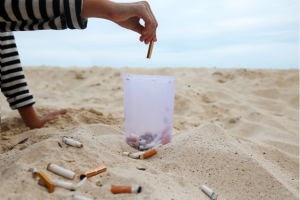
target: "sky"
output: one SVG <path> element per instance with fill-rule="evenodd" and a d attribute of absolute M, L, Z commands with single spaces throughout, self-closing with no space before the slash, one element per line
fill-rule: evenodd
<path fill-rule="evenodd" d="M 120 27 L 116 24 L 107 20 L 92 18 L 88 20 L 88 27 L 84 30 L 69 30 L 57 31 L 51 30 L 20 32 L 14 32 L 21 60 L 23 66 L 72 66 L 89 67 L 93 66 L 130 67 L 145 67 L 149 68 L 166 67 L 249 68 L 263 68 L 282 69 L 299 68 L 299 0 L 293 0 L 188 0 L 184 1 L 174 0 L 148 0 L 159 25 L 157 31 L 158 42 L 155 42 L 151 59 L 146 59 L 148 46 L 139 41 L 139 34 Z M 124 0 L 117 0 L 114 2 L 133 2 Z"/>

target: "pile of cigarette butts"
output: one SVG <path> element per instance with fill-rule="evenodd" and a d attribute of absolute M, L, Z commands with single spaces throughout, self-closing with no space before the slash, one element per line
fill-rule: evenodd
<path fill-rule="evenodd" d="M 149 132 L 147 132 L 143 135 L 138 136 L 138 135 L 131 133 L 129 137 L 126 137 L 126 143 L 137 150 L 142 151 L 156 149 L 162 145 L 166 144 L 170 142 L 171 142 L 171 135 L 169 131 L 171 127 L 167 127 L 161 134 L 153 134 Z"/>
<path fill-rule="evenodd" d="M 49 193 L 53 193 L 55 188 L 55 187 L 59 187 L 67 189 L 73 191 L 75 191 L 79 189 L 89 177 L 93 176 L 106 171 L 108 167 L 104 166 L 102 166 L 95 169 L 90 170 L 85 172 L 80 175 L 80 181 L 76 184 L 68 182 L 61 181 L 55 180 L 50 180 L 43 171 L 39 171 L 35 168 L 30 168 L 27 172 L 32 172 L 33 176 L 38 176 L 40 179 L 37 184 L 47 187 Z M 71 171 L 57 165 L 50 163 L 49 162 L 46 169 L 54 173 L 62 176 L 71 180 L 74 180 L 75 176 L 75 173 Z M 118 186 L 112 185 L 111 191 L 113 194 L 126 193 L 140 193 L 142 189 L 140 186 Z M 62 140 L 65 143 L 71 146 L 77 147 L 79 148 L 83 148 L 83 144 L 77 141 L 68 138 L 68 137 L 64 136 Z M 87 198 L 79 195 L 73 195 L 73 200 L 91 200 Z"/>

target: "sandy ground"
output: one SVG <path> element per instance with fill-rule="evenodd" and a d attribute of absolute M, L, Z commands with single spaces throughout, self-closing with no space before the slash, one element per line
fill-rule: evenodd
<path fill-rule="evenodd" d="M 58 117 L 41 129 L 29 130 L 25 127 L 16 111 L 11 111 L 4 97 L 1 96 L 1 123 L 0 192 L 0 199 L 72 199 L 73 193 L 93 199 L 210 199 L 201 191 L 200 186 L 205 184 L 219 194 L 218 199 L 266 199 L 291 200 L 299 198 L 299 70 L 242 69 L 168 68 L 145 69 L 100 67 L 84 68 L 42 67 L 24 67 L 29 87 L 36 100 L 35 109 L 40 117 L 55 109 L 66 108 L 69 113 Z M 121 156 L 122 151 L 135 151 L 124 142 L 123 83 L 121 75 L 126 73 L 173 76 L 177 76 L 172 138 L 172 142 L 159 148 L 158 154 L 146 160 L 136 160 Z M 107 171 L 91 178 L 78 190 L 74 192 L 61 188 L 55 188 L 54 194 L 49 194 L 46 188 L 37 184 L 39 178 L 26 171 L 33 166 L 42 171 L 53 180 L 63 180 L 75 183 L 79 182 L 80 173 L 103 165 L 107 166 Z M 53 163 L 74 171 L 77 177 L 72 181 L 46 170 L 47 163 Z M 123 194 L 115 195 L 110 192 L 111 185 L 139 185 L 143 188 L 141 194 Z M 72 137 L 85 145 L 82 149 L 69 146 L 61 142 L 62 136 Z M 10 150 L 13 145 L 28 137 L 27 141 Z M 145 167 L 146 171 L 140 171 L 135 167 Z"/>

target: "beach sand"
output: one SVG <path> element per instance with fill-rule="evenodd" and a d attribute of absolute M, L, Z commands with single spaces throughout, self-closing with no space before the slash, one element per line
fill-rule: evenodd
<path fill-rule="evenodd" d="M 72 199 L 73 193 L 92 199 L 194 199 L 209 200 L 208 196 L 200 189 L 201 185 L 206 185 L 218 194 L 218 199 L 269 199 L 288 200 L 299 199 L 299 70 L 246 69 L 188 68 L 157 68 L 153 69 L 97 67 L 84 68 L 72 67 L 68 68 L 40 66 L 42 67 L 23 67 L 30 90 L 36 100 L 35 109 L 40 117 L 57 109 L 64 108 L 68 110 L 67 114 L 58 117 L 40 129 L 30 130 L 24 126 L 17 111 L 11 111 L 3 95 L 0 97 L 1 107 L 0 199 Z M 123 73 L 173 76 L 177 76 L 172 136 L 172 142 L 157 149 L 158 154 L 146 160 L 135 160 L 121 155 L 123 151 L 136 152 L 124 142 Z M 37 184 L 39 179 L 26 171 L 33 166 L 44 173 L 51 179 L 77 183 L 82 172 L 99 167 L 106 165 L 108 171 L 89 178 L 79 190 L 73 192 L 62 188 L 55 188 L 55 193 L 49 194 L 46 188 Z M 46 170 L 48 163 L 52 163 L 76 172 L 75 180 L 70 180 Z M 114 194 L 110 193 L 111 185 L 143 186 L 140 194 Z M 83 148 L 68 146 L 61 141 L 64 135 L 83 143 Z M 11 147 L 28 137 L 26 142 L 17 145 L 10 151 Z M 145 167 L 145 171 L 139 170 L 135 167 Z M 63 148 L 58 145 L 59 141 Z"/>

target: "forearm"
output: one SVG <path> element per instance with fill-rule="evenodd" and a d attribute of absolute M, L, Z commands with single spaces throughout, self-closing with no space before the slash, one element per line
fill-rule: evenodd
<path fill-rule="evenodd" d="M 106 0 L 85 0 L 83 3 L 83 5 L 81 13 L 81 17 L 84 18 L 101 18 L 111 20 L 111 17 L 113 13 L 113 11 L 116 5 L 116 3 Z"/>
<path fill-rule="evenodd" d="M 39 119 L 36 114 L 34 109 L 33 106 L 29 106 L 27 107 L 19 108 L 18 110 L 21 117 L 26 126 L 32 129 L 33 128 L 41 128 L 42 126 L 42 125 Z"/>

